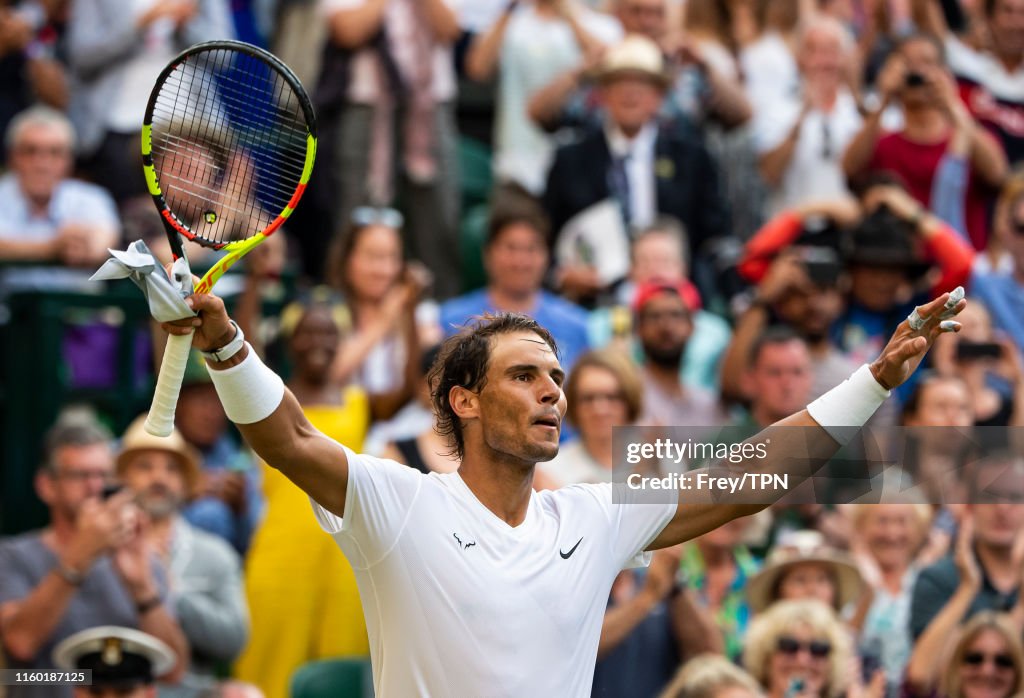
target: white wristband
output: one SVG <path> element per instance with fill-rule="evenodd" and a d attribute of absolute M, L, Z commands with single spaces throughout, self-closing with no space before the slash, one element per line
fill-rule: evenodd
<path fill-rule="evenodd" d="M 284 395 L 284 385 L 282 379 L 262 362 L 251 346 L 247 342 L 248 354 L 242 362 L 234 366 L 221 370 L 210 369 L 209 373 L 227 415 L 232 422 L 239 424 L 251 424 L 265 419 L 280 405 Z"/>
<path fill-rule="evenodd" d="M 807 406 L 807 413 L 841 445 L 847 444 L 891 393 L 880 385 L 874 377 L 868 365 L 864 364 L 841 384 L 833 388 Z"/>

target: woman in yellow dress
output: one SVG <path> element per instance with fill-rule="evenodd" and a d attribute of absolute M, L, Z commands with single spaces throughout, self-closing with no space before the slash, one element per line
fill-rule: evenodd
<path fill-rule="evenodd" d="M 307 495 L 278 471 L 261 464 L 266 505 L 265 516 L 252 539 L 245 570 L 245 582 L 252 623 L 250 640 L 234 669 L 238 678 L 258 685 L 269 698 L 287 698 L 289 681 L 294 671 L 308 661 L 332 657 L 369 655 L 367 633 L 354 573 L 332 538 L 318 527 Z M 340 385 L 330 380 L 330 371 L 348 318 L 345 306 L 322 291 L 306 302 L 291 304 L 281 315 L 281 332 L 287 339 L 294 370 L 288 384 L 310 422 L 323 433 L 359 452 L 372 419 L 368 398 L 362 387 Z"/>

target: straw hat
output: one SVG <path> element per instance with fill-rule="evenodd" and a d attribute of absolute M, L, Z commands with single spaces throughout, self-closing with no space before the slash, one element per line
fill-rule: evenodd
<path fill-rule="evenodd" d="M 142 414 L 129 425 L 121 440 L 121 448 L 116 461 L 118 475 L 122 474 L 131 455 L 138 452 L 152 450 L 168 452 L 178 457 L 186 483 L 187 492 L 194 492 L 199 480 L 201 465 L 201 456 L 184 438 L 178 430 L 174 429 L 168 438 L 150 435 L 144 428 L 146 414 Z"/>
<path fill-rule="evenodd" d="M 837 610 L 856 600 L 863 589 L 864 581 L 857 567 L 849 556 L 828 546 L 820 532 L 811 530 L 788 532 L 782 536 L 779 543 L 770 553 L 762 570 L 748 581 L 747 598 L 751 610 L 756 613 L 765 609 L 777 600 L 776 591 L 780 580 L 793 566 L 804 563 L 818 563 L 830 568 L 837 583 Z"/>
<path fill-rule="evenodd" d="M 670 82 L 663 54 L 656 43 L 642 35 L 630 35 L 607 51 L 596 71 L 596 78 L 601 82 L 607 82 L 621 76 L 640 76 L 651 80 L 664 89 Z"/>

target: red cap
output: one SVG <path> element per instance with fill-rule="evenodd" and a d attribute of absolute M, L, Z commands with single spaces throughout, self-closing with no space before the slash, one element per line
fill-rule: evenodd
<path fill-rule="evenodd" d="M 654 297 L 665 292 L 672 293 L 681 298 L 691 313 L 701 309 L 701 299 L 695 286 L 686 279 L 676 283 L 656 282 L 641 283 L 635 290 L 632 307 L 634 313 L 640 312 L 647 303 Z"/>

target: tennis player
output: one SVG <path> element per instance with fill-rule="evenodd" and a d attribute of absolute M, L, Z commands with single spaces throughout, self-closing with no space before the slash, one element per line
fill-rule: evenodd
<path fill-rule="evenodd" d="M 531 489 L 535 465 L 556 455 L 566 403 L 562 388 L 564 375 L 550 334 L 528 317 L 510 314 L 491 317 L 445 343 L 431 376 L 439 429 L 449 436 L 462 461 L 457 473 L 426 475 L 394 462 L 360 455 L 318 433 L 305 418 L 296 399 L 247 344 L 217 296 L 197 294 L 188 301 L 199 316 L 163 326 L 174 335 L 194 332 L 194 346 L 204 351 L 224 409 L 262 459 L 307 492 L 320 525 L 332 535 L 355 569 L 369 634 L 375 688 L 377 696 L 474 696 L 581 697 L 589 695 L 606 602 L 614 577 L 624 566 L 644 564 L 645 552 L 688 541 L 728 521 L 764 508 L 765 504 L 696 502 L 692 492 L 658 503 L 613 503 L 613 485 L 581 485 L 540 493 Z M 962 288 L 917 308 L 897 329 L 879 357 L 811 405 L 779 423 L 800 436 L 774 439 L 766 461 L 748 464 L 761 472 L 791 472 L 795 462 L 828 458 L 875 410 L 916 368 L 938 333 L 960 329 L 951 318 L 965 307 Z"/>

